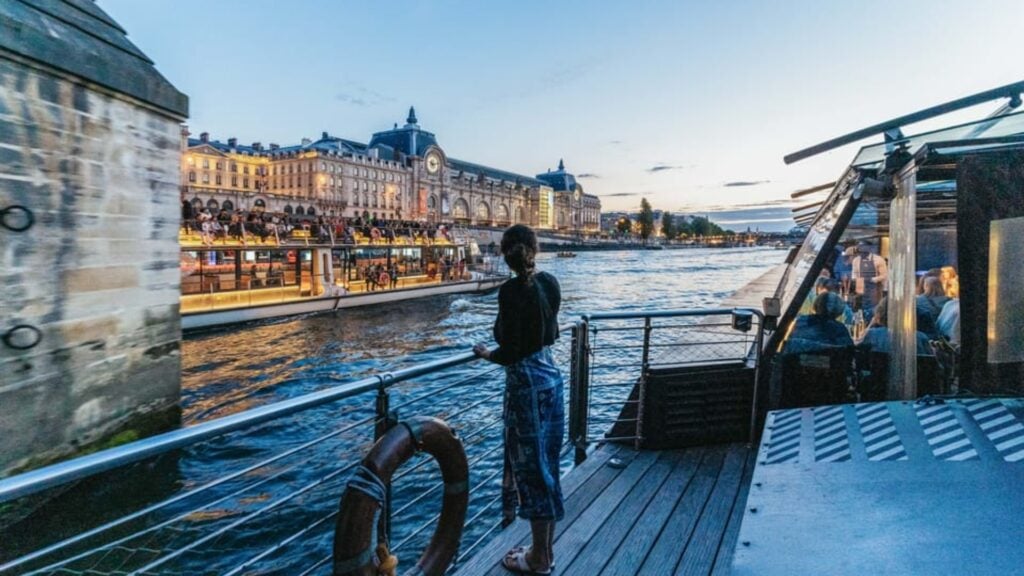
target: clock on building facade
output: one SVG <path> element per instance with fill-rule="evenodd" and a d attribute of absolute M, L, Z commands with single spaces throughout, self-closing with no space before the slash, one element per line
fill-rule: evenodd
<path fill-rule="evenodd" d="M 436 153 L 431 153 L 427 155 L 425 163 L 427 172 L 431 174 L 435 174 L 439 171 L 441 163 L 440 158 Z"/>

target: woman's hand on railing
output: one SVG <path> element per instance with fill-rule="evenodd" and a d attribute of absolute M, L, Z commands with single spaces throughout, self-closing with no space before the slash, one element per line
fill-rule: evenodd
<path fill-rule="evenodd" d="M 491 352 L 486 345 L 482 344 L 476 344 L 473 348 L 473 353 L 478 357 L 486 360 L 490 360 Z"/>

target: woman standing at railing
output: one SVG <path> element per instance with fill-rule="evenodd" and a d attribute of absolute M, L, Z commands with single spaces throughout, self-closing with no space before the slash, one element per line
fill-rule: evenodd
<path fill-rule="evenodd" d="M 514 572 L 532 574 L 550 574 L 554 562 L 552 548 L 555 523 L 565 515 L 559 479 L 559 456 L 564 428 L 563 381 L 549 348 L 558 337 L 557 315 L 560 305 L 560 286 L 553 275 L 535 270 L 535 257 L 538 251 L 537 235 L 526 225 L 514 225 L 502 236 L 501 251 L 509 266 L 517 275 L 503 284 L 499 292 L 499 310 L 493 333 L 499 347 L 492 351 L 480 343 L 473 348 L 477 355 L 506 367 L 506 386 L 504 407 L 505 437 L 505 485 L 507 495 L 513 488 L 518 500 L 518 515 L 531 523 L 532 545 L 528 548 L 517 547 L 509 551 L 503 560 L 503 566 Z"/>

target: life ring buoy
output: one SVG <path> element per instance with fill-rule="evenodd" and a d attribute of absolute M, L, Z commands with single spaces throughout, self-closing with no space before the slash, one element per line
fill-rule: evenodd
<path fill-rule="evenodd" d="M 390 281 L 390 275 L 386 272 L 381 272 L 378 277 L 378 284 L 381 286 L 385 286 L 389 285 Z"/>
<path fill-rule="evenodd" d="M 379 229 L 375 227 L 371 229 L 371 237 L 375 240 L 379 240 L 381 237 L 381 233 Z"/>
<path fill-rule="evenodd" d="M 362 462 L 342 495 L 333 544 L 333 576 L 374 576 L 378 574 L 377 557 L 394 567 L 395 559 L 387 557 L 386 546 L 378 551 L 377 526 L 390 481 L 397 468 L 418 452 L 424 452 L 434 457 L 440 466 L 444 488 L 441 514 L 433 536 L 411 573 L 429 576 L 442 576 L 450 566 L 458 550 L 469 500 L 468 465 L 463 445 L 448 425 L 440 419 L 420 416 L 411 418 L 396 425 L 377 442 Z"/>

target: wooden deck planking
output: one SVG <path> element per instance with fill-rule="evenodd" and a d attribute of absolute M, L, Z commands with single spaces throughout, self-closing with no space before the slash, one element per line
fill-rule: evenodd
<path fill-rule="evenodd" d="M 657 460 L 624 498 L 620 500 L 597 531 L 589 538 L 585 540 L 582 547 L 574 547 L 571 543 L 559 542 L 563 549 L 570 548 L 569 553 L 561 555 L 556 545 L 556 555 L 561 574 L 591 576 L 600 572 L 610 557 L 610 552 L 616 550 L 624 540 L 626 535 L 641 516 L 651 499 L 666 479 L 679 460 L 680 452 L 665 452 L 660 454 Z"/>
<path fill-rule="evenodd" d="M 756 454 L 755 450 L 750 450 L 747 456 L 743 477 L 735 503 L 718 550 L 711 576 L 729 576 L 731 572 L 732 552 L 737 544 L 741 524 L 756 462 Z"/>
<path fill-rule="evenodd" d="M 701 462 L 704 452 L 703 448 L 691 448 L 683 452 L 679 462 L 625 538 L 608 562 L 601 573 L 610 576 L 625 574 L 636 574 L 643 563 L 674 509 L 674 504 L 689 487 Z"/>
<path fill-rule="evenodd" d="M 619 445 L 608 444 L 594 451 L 586 460 L 563 477 L 561 483 L 566 504 L 566 518 L 570 517 L 575 512 L 576 516 L 583 510 L 578 506 L 574 506 L 577 492 L 584 489 L 588 493 L 601 490 L 617 476 L 621 470 L 604 465 L 613 457 L 617 457 L 621 449 Z M 506 528 L 458 567 L 457 572 L 461 574 L 483 574 L 495 566 L 496 560 L 500 560 L 508 549 L 527 539 L 529 535 L 529 523 L 518 520 L 513 524 Z M 629 462 L 635 452 L 624 450 L 622 457 L 625 462 Z"/>
<path fill-rule="evenodd" d="M 671 576 L 695 528 L 720 471 L 726 450 L 721 445 L 707 449 L 693 480 L 676 504 L 669 518 L 637 573 L 655 576 Z"/>
<path fill-rule="evenodd" d="M 566 494 L 566 516 L 556 529 L 555 556 L 559 574 L 570 576 L 600 574 L 727 574 L 738 531 L 753 464 L 749 449 L 743 445 L 733 445 L 660 452 L 636 451 L 609 445 L 600 448 L 583 464 L 563 478 L 563 490 Z M 457 570 L 457 574 L 486 574 L 495 576 L 509 574 L 499 564 L 504 553 L 513 546 L 529 544 L 528 522 L 519 520 L 502 532 Z M 613 453 L 627 464 L 620 470 L 606 465 Z"/>
<path fill-rule="evenodd" d="M 746 448 L 738 445 L 731 445 L 728 450 L 714 488 L 708 499 L 699 521 L 686 547 L 675 574 L 681 576 L 696 574 L 708 574 L 712 571 L 718 551 L 740 489 L 748 453 Z"/>

